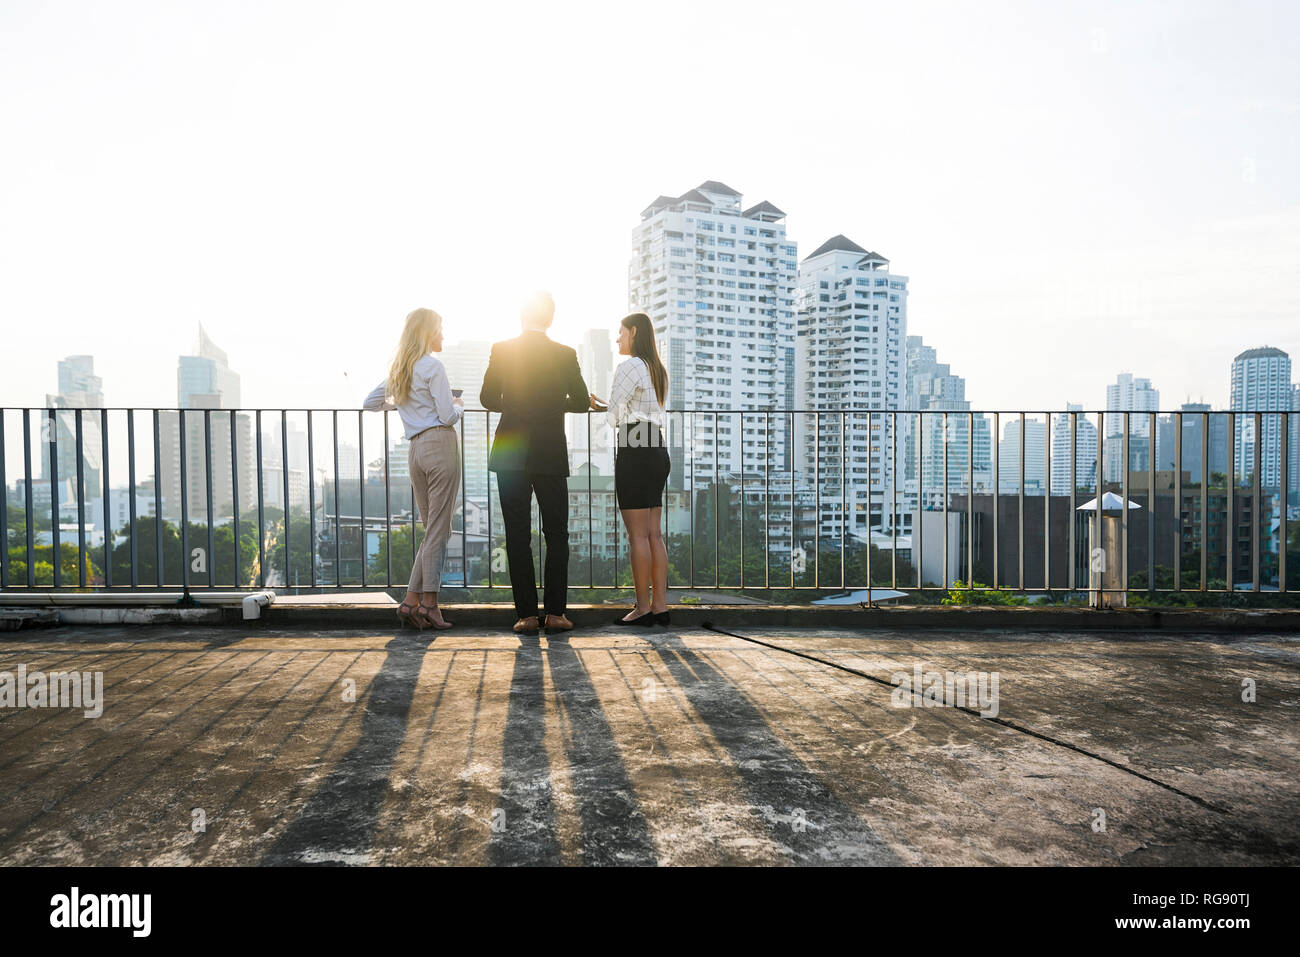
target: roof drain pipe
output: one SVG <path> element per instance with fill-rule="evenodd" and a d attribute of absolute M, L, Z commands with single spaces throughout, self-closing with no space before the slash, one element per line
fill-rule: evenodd
<path fill-rule="evenodd" d="M 262 608 L 270 605 L 274 598 L 274 592 L 264 591 L 248 595 L 241 602 L 244 621 L 260 618 Z"/>

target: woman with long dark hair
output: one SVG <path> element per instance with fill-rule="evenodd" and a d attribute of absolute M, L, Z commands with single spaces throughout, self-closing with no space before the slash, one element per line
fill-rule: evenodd
<path fill-rule="evenodd" d="M 415 506 L 424 526 L 424 537 L 415 557 L 405 598 L 396 611 L 401 622 L 420 628 L 450 629 L 438 606 L 438 596 L 454 506 L 460 483 L 460 465 L 455 423 L 463 414 L 463 399 L 453 395 L 443 363 L 431 354 L 443 350 L 442 316 L 432 310 L 423 307 L 409 313 L 387 378 L 368 395 L 362 408 L 372 411 L 398 410 L 409 443 L 408 464 Z"/>
<path fill-rule="evenodd" d="M 615 479 L 616 497 L 628 534 L 637 606 L 614 622 L 623 625 L 668 624 L 667 597 L 667 552 L 661 532 L 663 493 L 671 465 L 664 434 L 668 376 L 657 350 L 651 320 L 645 313 L 632 313 L 621 320 L 618 341 L 620 355 L 630 356 L 616 368 L 607 407 L 593 394 L 589 396 L 592 410 L 607 411 L 608 422 L 616 430 Z"/>

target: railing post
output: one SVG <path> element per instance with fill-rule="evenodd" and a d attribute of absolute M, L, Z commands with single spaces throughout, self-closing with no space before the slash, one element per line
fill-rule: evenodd
<path fill-rule="evenodd" d="M 112 588 L 112 546 L 113 534 L 111 514 L 111 489 L 109 463 L 109 449 L 107 408 L 102 408 L 100 413 L 101 457 L 101 475 L 103 495 L 103 526 L 102 530 L 104 537 L 104 582 L 106 588 Z M 3 459 L 3 429 L 0 425 L 0 459 Z M 7 550 L 7 539 L 0 535 L 0 544 Z M 0 471 L 0 490 L 4 485 L 3 471 Z M 3 494 L 0 491 L 0 510 L 4 509 Z M 0 414 L 0 421 L 4 417 Z"/>
<path fill-rule="evenodd" d="M 1259 529 L 1262 512 L 1262 448 L 1263 442 L 1262 413 L 1257 411 L 1254 414 L 1254 460 L 1252 490 L 1253 502 L 1251 513 L 1251 562 L 1252 590 L 1257 594 L 1260 590 L 1259 539 Z"/>
<path fill-rule="evenodd" d="M 1130 448 L 1131 436 L 1130 412 L 1126 410 L 1123 414 L 1123 426 L 1124 432 L 1122 448 L 1121 505 L 1119 555 L 1121 591 L 1126 605 L 1128 587 L 1127 566 L 1129 503 L 1129 474 L 1131 466 Z M 1156 431 L 1153 426 L 1148 437 L 1148 451 L 1149 465 L 1154 462 Z"/>
<path fill-rule="evenodd" d="M 59 509 L 58 484 L 59 478 L 57 452 L 57 415 L 55 409 L 50 409 L 48 421 L 48 438 L 50 462 L 52 568 L 54 588 L 58 588 L 62 586 L 61 563 L 61 540 L 59 522 Z"/>
<path fill-rule="evenodd" d="M 256 443 L 256 480 L 258 507 L 258 586 L 264 588 L 266 583 L 265 531 L 263 473 L 262 426 L 261 415 L 262 409 L 257 409 L 255 415 Z"/>
<path fill-rule="evenodd" d="M 164 559 L 162 525 L 163 514 L 161 488 L 162 480 L 160 445 L 160 415 L 158 409 L 153 409 L 152 414 L 153 448 L 154 456 L 154 482 L 156 570 L 157 587 L 164 588 Z"/>
<path fill-rule="evenodd" d="M 241 575 L 242 557 L 242 549 L 239 531 L 239 487 L 238 456 L 238 416 L 236 410 L 230 410 L 231 479 L 232 483 L 232 523 L 234 554 L 234 568 L 232 578 L 237 587 L 244 582 Z"/>
<path fill-rule="evenodd" d="M 204 443 L 207 532 L 207 551 L 205 564 L 208 570 L 208 584 L 210 588 L 215 586 L 215 564 L 214 505 L 212 467 L 211 416 L 211 409 L 204 409 Z"/>
<path fill-rule="evenodd" d="M 384 474 L 385 530 L 385 576 L 387 588 L 392 588 L 392 526 L 391 520 L 392 514 L 391 501 L 390 454 L 391 443 L 389 431 L 389 410 L 382 411 L 384 446 L 383 456 Z M 286 493 L 286 522 L 287 520 L 288 497 Z M 287 482 L 287 449 L 286 451 L 286 484 Z"/>
<path fill-rule="evenodd" d="M 891 589 L 897 590 L 897 531 L 898 519 L 897 496 L 898 469 L 897 454 L 897 410 L 890 410 L 891 426 L 890 470 L 891 478 L 891 518 L 890 522 L 891 532 Z"/>
<path fill-rule="evenodd" d="M 188 605 L 191 600 L 189 594 L 189 580 L 190 558 L 188 532 L 188 501 L 186 415 L 186 409 L 178 409 L 180 462 L 181 533 L 181 569 L 183 596 L 182 602 Z"/>
<path fill-rule="evenodd" d="M 1068 539 L 1068 590 L 1072 594 L 1076 587 L 1076 568 L 1078 548 L 1076 538 L 1076 530 L 1077 516 L 1075 511 L 1077 471 L 1077 412 L 1067 412 L 1070 433 L 1069 474 L 1069 519 L 1067 523 Z"/>
<path fill-rule="evenodd" d="M 1153 444 L 1152 453 L 1149 460 L 1148 481 L 1149 488 L 1148 501 L 1148 594 L 1155 594 L 1155 539 L 1156 509 L 1156 492 L 1155 488 L 1156 478 L 1155 448 Z M 1149 427 L 1153 442 L 1158 434 L 1158 421 L 1156 412 L 1149 412 Z"/>
<path fill-rule="evenodd" d="M 1023 592 L 1025 587 L 1024 499 L 1025 491 L 1025 439 L 1026 421 L 1025 414 L 1022 410 L 1019 414 L 1019 441 L 1018 445 L 1019 457 L 1018 477 L 1019 481 L 1018 500 L 1018 546 L 1017 550 L 1018 566 L 1018 585 L 1019 591 Z"/>
<path fill-rule="evenodd" d="M 1290 479 L 1288 458 L 1289 454 L 1289 413 L 1284 410 L 1281 414 L 1280 486 L 1279 491 L 1280 499 L 1278 563 L 1278 589 L 1280 594 L 1285 594 L 1287 590 L 1286 568 L 1287 556 L 1287 540 L 1288 536 L 1287 519 L 1289 488 Z M 4 481 L 0 476 L 0 486 Z"/>
<path fill-rule="evenodd" d="M 1226 444 L 1228 448 L 1225 553 L 1226 591 L 1231 594 L 1235 592 L 1235 561 L 1237 553 L 1237 527 L 1235 494 L 1238 478 L 1236 467 L 1237 450 L 1236 421 L 1236 413 L 1228 412 L 1227 439 Z"/>
<path fill-rule="evenodd" d="M 25 493 L 25 514 L 27 587 L 34 587 L 34 551 L 33 528 L 33 487 L 30 426 L 30 408 L 23 408 L 24 458 L 26 488 Z"/>
<path fill-rule="evenodd" d="M 950 490 L 948 467 L 949 434 L 948 421 L 948 413 L 945 409 L 942 413 L 942 466 L 943 484 L 942 507 L 942 552 L 941 556 L 942 578 L 942 586 L 946 590 L 949 584 L 947 557 L 949 552 L 948 509 Z"/>
<path fill-rule="evenodd" d="M 1000 530 L 1000 451 L 1001 445 L 1000 412 L 993 412 L 991 451 L 993 471 L 993 507 L 992 514 L 993 556 L 991 573 L 992 577 L 991 587 L 996 590 L 1000 589 L 1000 557 L 999 552 Z"/>
<path fill-rule="evenodd" d="M 925 588 L 923 569 L 923 546 L 922 535 L 924 510 L 924 465 L 923 450 L 924 412 L 917 409 L 917 437 L 916 441 L 917 467 L 916 511 L 914 515 L 912 540 L 913 544 L 912 555 L 916 563 L 917 589 L 923 592 Z"/>
<path fill-rule="evenodd" d="M 1201 591 L 1208 592 L 1208 543 L 1209 539 L 1208 516 L 1208 500 L 1211 488 L 1208 437 L 1209 422 L 1208 418 L 1209 412 L 1200 412 L 1201 419 L 1201 444 L 1200 451 L 1202 492 L 1200 506 L 1200 569 Z M 1285 521 L 1285 508 L 1282 515 Z"/>
<path fill-rule="evenodd" d="M 306 412 L 307 422 L 307 447 L 308 459 L 307 478 L 309 533 L 308 561 L 310 572 L 310 587 L 315 588 L 317 584 L 316 579 L 316 562 L 318 543 L 315 520 L 314 469 L 314 455 L 313 414 L 309 408 Z"/>
<path fill-rule="evenodd" d="M 287 444 L 287 410 L 281 409 L 281 416 L 283 513 L 283 529 L 285 564 L 284 575 L 284 587 L 288 588 L 293 586 L 290 540 L 290 498 L 289 475 L 289 452 Z M 387 453 L 385 449 L 385 462 Z"/>
<path fill-rule="evenodd" d="M 332 435 L 334 510 L 334 529 L 333 534 L 335 550 L 335 566 L 336 588 L 341 588 L 341 533 L 339 447 L 338 428 L 338 410 L 332 410 Z M 412 542 L 414 545 L 414 526 L 412 526 Z"/>
<path fill-rule="evenodd" d="M 1181 413 L 1174 413 L 1176 423 L 1175 436 L 1174 501 L 1173 524 L 1175 531 L 1175 540 L 1173 578 L 1175 591 L 1182 591 L 1181 574 L 1181 562 L 1183 533 L 1182 508 L 1182 486 L 1181 482 L 1182 464 L 1182 448 Z"/>
<path fill-rule="evenodd" d="M 0 406 L 0 550 L 0 588 L 8 588 L 10 571 L 7 511 L 7 476 L 5 462 L 6 457 L 5 430 L 5 409 Z"/>
<path fill-rule="evenodd" d="M 86 539 L 85 516 L 84 458 L 83 419 L 81 408 L 77 408 L 74 413 L 77 487 L 78 541 L 78 584 L 81 589 L 86 587 Z"/>

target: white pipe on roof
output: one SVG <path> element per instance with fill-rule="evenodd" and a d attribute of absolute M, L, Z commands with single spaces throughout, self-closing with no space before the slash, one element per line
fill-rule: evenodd
<path fill-rule="evenodd" d="M 162 606 L 177 606 L 184 596 L 184 592 L 50 592 L 26 593 L 0 592 L 0 606 L 99 606 L 103 605 Z M 241 605 L 244 619 L 260 618 L 261 609 L 275 602 L 275 591 L 263 590 L 255 592 L 239 591 L 189 593 L 197 607 Z"/>

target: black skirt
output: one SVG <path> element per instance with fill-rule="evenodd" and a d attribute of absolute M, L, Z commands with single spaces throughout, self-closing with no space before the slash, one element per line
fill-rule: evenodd
<path fill-rule="evenodd" d="M 663 492 L 671 467 L 670 457 L 660 432 L 659 443 L 645 446 L 619 444 L 615 457 L 615 488 L 618 507 L 624 509 L 658 508 L 663 506 Z"/>

